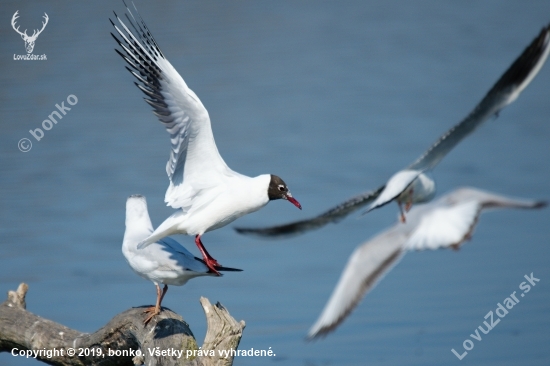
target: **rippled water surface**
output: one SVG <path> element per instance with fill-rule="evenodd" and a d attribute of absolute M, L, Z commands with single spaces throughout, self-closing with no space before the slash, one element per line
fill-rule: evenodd
<path fill-rule="evenodd" d="M 463 350 L 462 344 L 483 320 L 484 315 L 516 289 L 531 271 L 540 281 L 461 362 L 474 365 L 547 365 L 550 361 L 550 279 L 549 258 L 550 210 L 497 212 L 484 215 L 472 241 L 459 250 L 411 253 L 372 291 L 339 329 L 324 340 L 306 344 L 303 337 L 324 306 L 353 247 L 395 222 L 396 208 L 393 204 L 359 219 L 355 217 L 295 239 L 265 241 L 236 234 L 231 226 L 263 226 L 311 216 L 355 194 L 377 187 L 395 171 L 407 165 L 449 127 L 464 117 L 550 18 L 549 1 L 384 1 L 331 1 L 137 2 L 137 6 L 166 56 L 200 98 L 210 114 L 218 148 L 229 166 L 246 175 L 272 173 L 282 176 L 305 208 L 301 212 L 285 202 L 272 202 L 265 208 L 203 238 L 208 249 L 222 264 L 245 269 L 219 278 L 199 278 L 182 287 L 171 287 L 163 304 L 184 316 L 201 344 L 206 325 L 198 300 L 201 295 L 224 304 L 235 318 L 247 321 L 240 349 L 273 349 L 275 358 L 239 357 L 235 365 L 439 365 L 459 362 L 450 349 Z M 86 333 L 97 330 L 116 314 L 131 307 L 155 302 L 155 286 L 132 273 L 121 253 L 126 196 L 138 193 L 146 195 L 153 223 L 158 226 L 173 210 L 162 203 L 168 182 L 164 171 L 169 149 L 168 136 L 149 109 L 115 49 L 108 17 L 125 11 L 122 3 L 109 1 L 67 2 L 42 1 L 2 2 L 0 8 L 0 295 L 28 282 L 27 310 Z M 548 64 L 516 102 L 458 146 L 435 170 L 439 194 L 465 185 L 526 198 L 550 198 L 550 68 Z M 34 54 L 47 54 L 47 61 L 15 61 L 13 55 L 26 54 L 23 41 L 11 28 L 10 19 L 17 9 L 21 28 L 37 28 L 45 11 L 50 20 L 36 42 Z M 71 94 L 79 100 L 38 142 L 30 135 Z M 1 365 L 35 365 L 39 363 L 2 354 Z M 30 138 L 33 148 L 25 154 L 18 149 L 19 139 Z M 191 237 L 178 237 L 179 242 L 198 255 Z"/>

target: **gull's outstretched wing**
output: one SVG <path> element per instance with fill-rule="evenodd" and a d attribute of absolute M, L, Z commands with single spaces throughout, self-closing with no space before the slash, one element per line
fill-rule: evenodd
<path fill-rule="evenodd" d="M 408 237 L 407 224 L 395 226 L 356 248 L 350 257 L 342 274 L 334 290 L 321 315 L 308 333 L 308 339 L 313 339 L 328 334 L 344 321 L 361 300 L 365 294 L 373 288 L 378 282 L 405 254 L 404 245 Z"/>
<path fill-rule="evenodd" d="M 432 168 L 437 165 L 442 158 L 463 139 L 493 115 L 497 115 L 500 110 L 515 100 L 521 92 L 532 80 L 540 70 L 547 58 L 550 48 L 550 26 L 546 26 L 541 32 L 501 77 L 469 115 L 461 122 L 453 127 L 442 136 L 423 154 L 413 163 L 407 169 L 421 172 Z M 314 218 L 266 228 L 237 228 L 238 233 L 255 235 L 266 237 L 276 237 L 297 235 L 311 230 L 320 228 L 331 222 L 337 222 L 358 209 L 377 199 L 386 185 L 374 191 L 353 198 Z M 395 192 L 390 192 L 395 196 Z"/>
<path fill-rule="evenodd" d="M 376 190 L 368 192 L 352 198 L 342 203 L 315 217 L 287 224 L 265 228 L 234 228 L 238 232 L 247 235 L 254 235 L 264 237 L 289 237 L 320 228 L 330 223 L 336 223 L 347 216 L 368 204 L 376 199 L 385 186 L 382 186 Z"/>
<path fill-rule="evenodd" d="M 542 201 L 534 201 L 511 198 L 472 188 L 460 188 L 442 197 L 432 204 L 421 206 L 413 213 L 418 223 L 407 242 L 406 249 L 413 250 L 435 249 L 449 247 L 456 249 L 466 240 L 470 238 L 481 213 L 483 209 L 501 208 L 534 209 L 545 207 L 546 203 Z"/>
<path fill-rule="evenodd" d="M 165 127 L 170 135 L 171 149 L 166 169 L 170 182 L 165 198 L 166 203 L 175 208 L 185 207 L 190 199 L 203 189 L 207 188 L 216 182 L 218 178 L 230 171 L 220 155 L 214 141 L 208 112 L 194 92 L 189 88 L 179 74 L 165 57 L 141 17 L 137 13 L 137 19 L 127 7 L 129 15 L 125 15 L 133 30 L 129 29 L 115 13 L 121 29 L 111 20 L 121 39 L 112 34 L 123 51 L 115 50 L 129 65 L 128 69 L 137 79 L 136 85 L 146 96 L 145 101 L 154 108 L 153 112 Z"/>
<path fill-rule="evenodd" d="M 417 170 L 428 170 L 436 166 L 445 155 L 457 145 L 460 141 L 471 133 L 493 115 L 497 116 L 501 109 L 515 101 L 519 95 L 537 74 L 547 59 L 550 48 L 550 25 L 542 29 L 540 33 L 515 61 L 494 85 L 476 107 L 470 113 L 467 117 L 444 134 L 425 152 L 411 165 L 406 169 Z"/>
<path fill-rule="evenodd" d="M 450 247 L 457 249 L 463 241 L 469 239 L 483 209 L 496 208 L 516 208 L 531 209 L 544 207 L 547 203 L 540 201 L 532 201 L 510 198 L 472 188 L 460 188 L 431 203 L 414 207 L 410 212 L 406 223 L 395 225 L 358 247 L 351 256 L 333 292 L 322 313 L 308 333 L 308 339 L 314 339 L 326 335 L 344 321 L 365 295 L 402 257 L 407 250 L 436 249 Z"/>

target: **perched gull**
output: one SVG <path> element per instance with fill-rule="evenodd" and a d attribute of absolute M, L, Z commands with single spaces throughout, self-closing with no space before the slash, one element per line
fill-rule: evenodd
<path fill-rule="evenodd" d="M 270 237 L 275 236 L 294 235 L 322 227 L 331 222 L 337 222 L 351 213 L 372 202 L 367 212 L 387 204 L 393 200 L 397 201 L 401 214 L 401 220 L 406 221 L 402 205 L 407 212 L 413 203 L 426 202 L 431 200 L 435 193 L 435 184 L 429 173 L 459 142 L 492 116 L 497 116 L 501 109 L 513 102 L 537 74 L 547 59 L 550 48 L 550 25 L 545 27 L 493 86 L 477 106 L 470 112 L 466 118 L 446 132 L 427 150 L 407 168 L 398 172 L 389 179 L 387 183 L 377 189 L 352 198 L 325 212 L 313 218 L 267 228 L 235 228 L 240 233 Z"/>
<path fill-rule="evenodd" d="M 179 210 L 168 218 L 149 236 L 140 243 L 139 248 L 143 248 L 169 235 L 176 234 L 194 235 L 196 244 L 200 250 L 207 265 L 212 271 L 216 272 L 217 261 L 207 252 L 201 241 L 201 236 L 206 232 L 225 226 L 243 215 L 259 210 L 271 200 L 285 199 L 301 209 L 301 205 L 293 197 L 284 181 L 276 175 L 265 174 L 252 178 L 238 173 L 230 169 L 221 157 L 215 144 L 208 112 L 199 99 L 165 57 L 139 14 L 137 20 L 127 7 L 129 15 L 126 16 L 134 31 L 129 29 L 115 13 L 121 29 L 110 20 L 122 40 L 113 35 L 123 51 L 115 50 L 129 65 L 128 69 L 137 79 L 136 85 L 148 97 L 144 100 L 154 108 L 154 113 L 170 134 L 171 150 L 166 169 L 170 182 L 164 199 L 168 205 Z"/>
<path fill-rule="evenodd" d="M 201 276 L 217 276 L 219 271 L 242 271 L 237 269 L 215 266 L 215 272 L 205 265 L 203 260 L 195 257 L 180 244 L 170 237 L 166 237 L 142 249 L 138 249 L 138 243 L 149 236 L 153 231 L 153 227 L 149 217 L 146 200 L 142 195 L 134 195 L 127 198 L 126 209 L 126 228 L 123 241 L 122 250 L 123 254 L 131 268 L 140 276 L 155 283 L 157 291 L 156 306 L 147 308 L 145 312 L 149 314 L 145 320 L 145 325 L 156 315 L 160 313 L 162 301 L 168 289 L 168 285 L 182 286 L 190 279 Z M 163 291 L 159 288 L 159 283 L 164 285 Z"/>
<path fill-rule="evenodd" d="M 460 188 L 431 203 L 414 207 L 409 213 L 405 224 L 399 223 L 357 247 L 349 259 L 339 281 L 321 315 L 308 333 L 308 338 L 313 339 L 327 334 L 339 326 L 357 305 L 364 295 L 375 286 L 380 279 L 399 261 L 408 250 L 436 249 L 450 247 L 457 250 L 463 242 L 470 239 L 482 210 L 494 208 L 518 208 L 529 209 L 545 207 L 546 203 L 541 201 L 531 201 L 509 198 L 472 188 Z"/>

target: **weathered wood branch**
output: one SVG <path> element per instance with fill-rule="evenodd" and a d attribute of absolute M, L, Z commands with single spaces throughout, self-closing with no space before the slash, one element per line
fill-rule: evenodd
<path fill-rule="evenodd" d="M 116 365 L 148 365 L 231 366 L 234 358 L 226 352 L 238 347 L 245 325 L 244 321 L 237 322 L 220 303 L 213 305 L 205 298 L 200 299 L 207 320 L 208 330 L 200 351 L 191 329 L 182 317 L 166 308 L 145 327 L 143 323 L 145 307 L 132 308 L 117 315 L 103 327 L 94 333 L 82 333 L 26 311 L 25 297 L 29 287 L 22 282 L 16 291 L 9 291 L 7 300 L 0 305 L 0 352 L 11 352 L 19 355 L 33 352 L 31 356 L 50 365 L 74 366 L 97 365 L 105 366 Z M 71 350 L 76 352 L 71 356 Z"/>

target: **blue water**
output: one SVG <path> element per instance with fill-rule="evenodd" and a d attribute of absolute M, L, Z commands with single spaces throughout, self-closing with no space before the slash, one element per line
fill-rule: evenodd
<path fill-rule="evenodd" d="M 273 349 L 275 358 L 240 357 L 235 365 L 435 365 L 459 363 L 451 350 L 464 351 L 462 344 L 486 316 L 532 272 L 541 281 L 460 362 L 473 365 L 548 365 L 550 361 L 550 278 L 549 259 L 550 210 L 485 213 L 472 240 L 457 252 L 445 251 L 410 253 L 367 297 L 335 333 L 316 343 L 304 343 L 303 337 L 324 306 L 352 249 L 394 222 L 397 208 L 391 205 L 360 219 L 354 217 L 314 233 L 289 240 L 267 241 L 236 235 L 231 226 L 264 226 L 312 216 L 356 194 L 379 186 L 394 172 L 410 163 L 443 132 L 464 117 L 550 18 L 549 1 L 450 1 L 214 2 L 202 0 L 166 3 L 138 1 L 137 5 L 163 51 L 209 110 L 218 148 L 230 167 L 249 176 L 272 172 L 282 177 L 305 208 L 301 212 L 285 202 L 272 202 L 265 208 L 203 238 L 208 249 L 222 264 L 245 269 L 219 278 L 199 278 L 182 287 L 171 287 L 163 304 L 184 316 L 201 344 L 206 324 L 198 300 L 201 295 L 224 304 L 235 318 L 247 321 L 240 349 Z M 138 193 L 146 195 L 153 224 L 158 225 L 173 211 L 162 203 L 168 182 L 164 168 L 168 155 L 168 136 L 151 112 L 115 50 L 108 18 L 125 10 L 119 2 L 4 1 L 0 5 L 0 129 L 0 294 L 16 288 L 21 281 L 29 284 L 28 311 L 84 332 L 94 332 L 120 311 L 155 302 L 155 286 L 132 273 L 121 253 L 126 196 Z M 439 193 L 467 185 L 518 197 L 550 199 L 550 102 L 550 65 L 546 66 L 518 100 L 452 151 L 435 170 Z M 10 26 L 11 15 L 19 9 L 21 29 L 38 28 L 44 11 L 50 22 L 37 40 L 34 54 L 47 54 L 47 61 L 14 61 L 13 55 L 25 54 L 24 43 Z M 37 142 L 28 131 L 37 128 L 71 94 L 79 101 Z M 38 365 L 5 353 L 0 354 L 1 365 Z M 30 152 L 19 152 L 17 143 L 27 137 L 34 143 Z M 198 254 L 190 236 L 178 238 L 188 249 Z"/>

